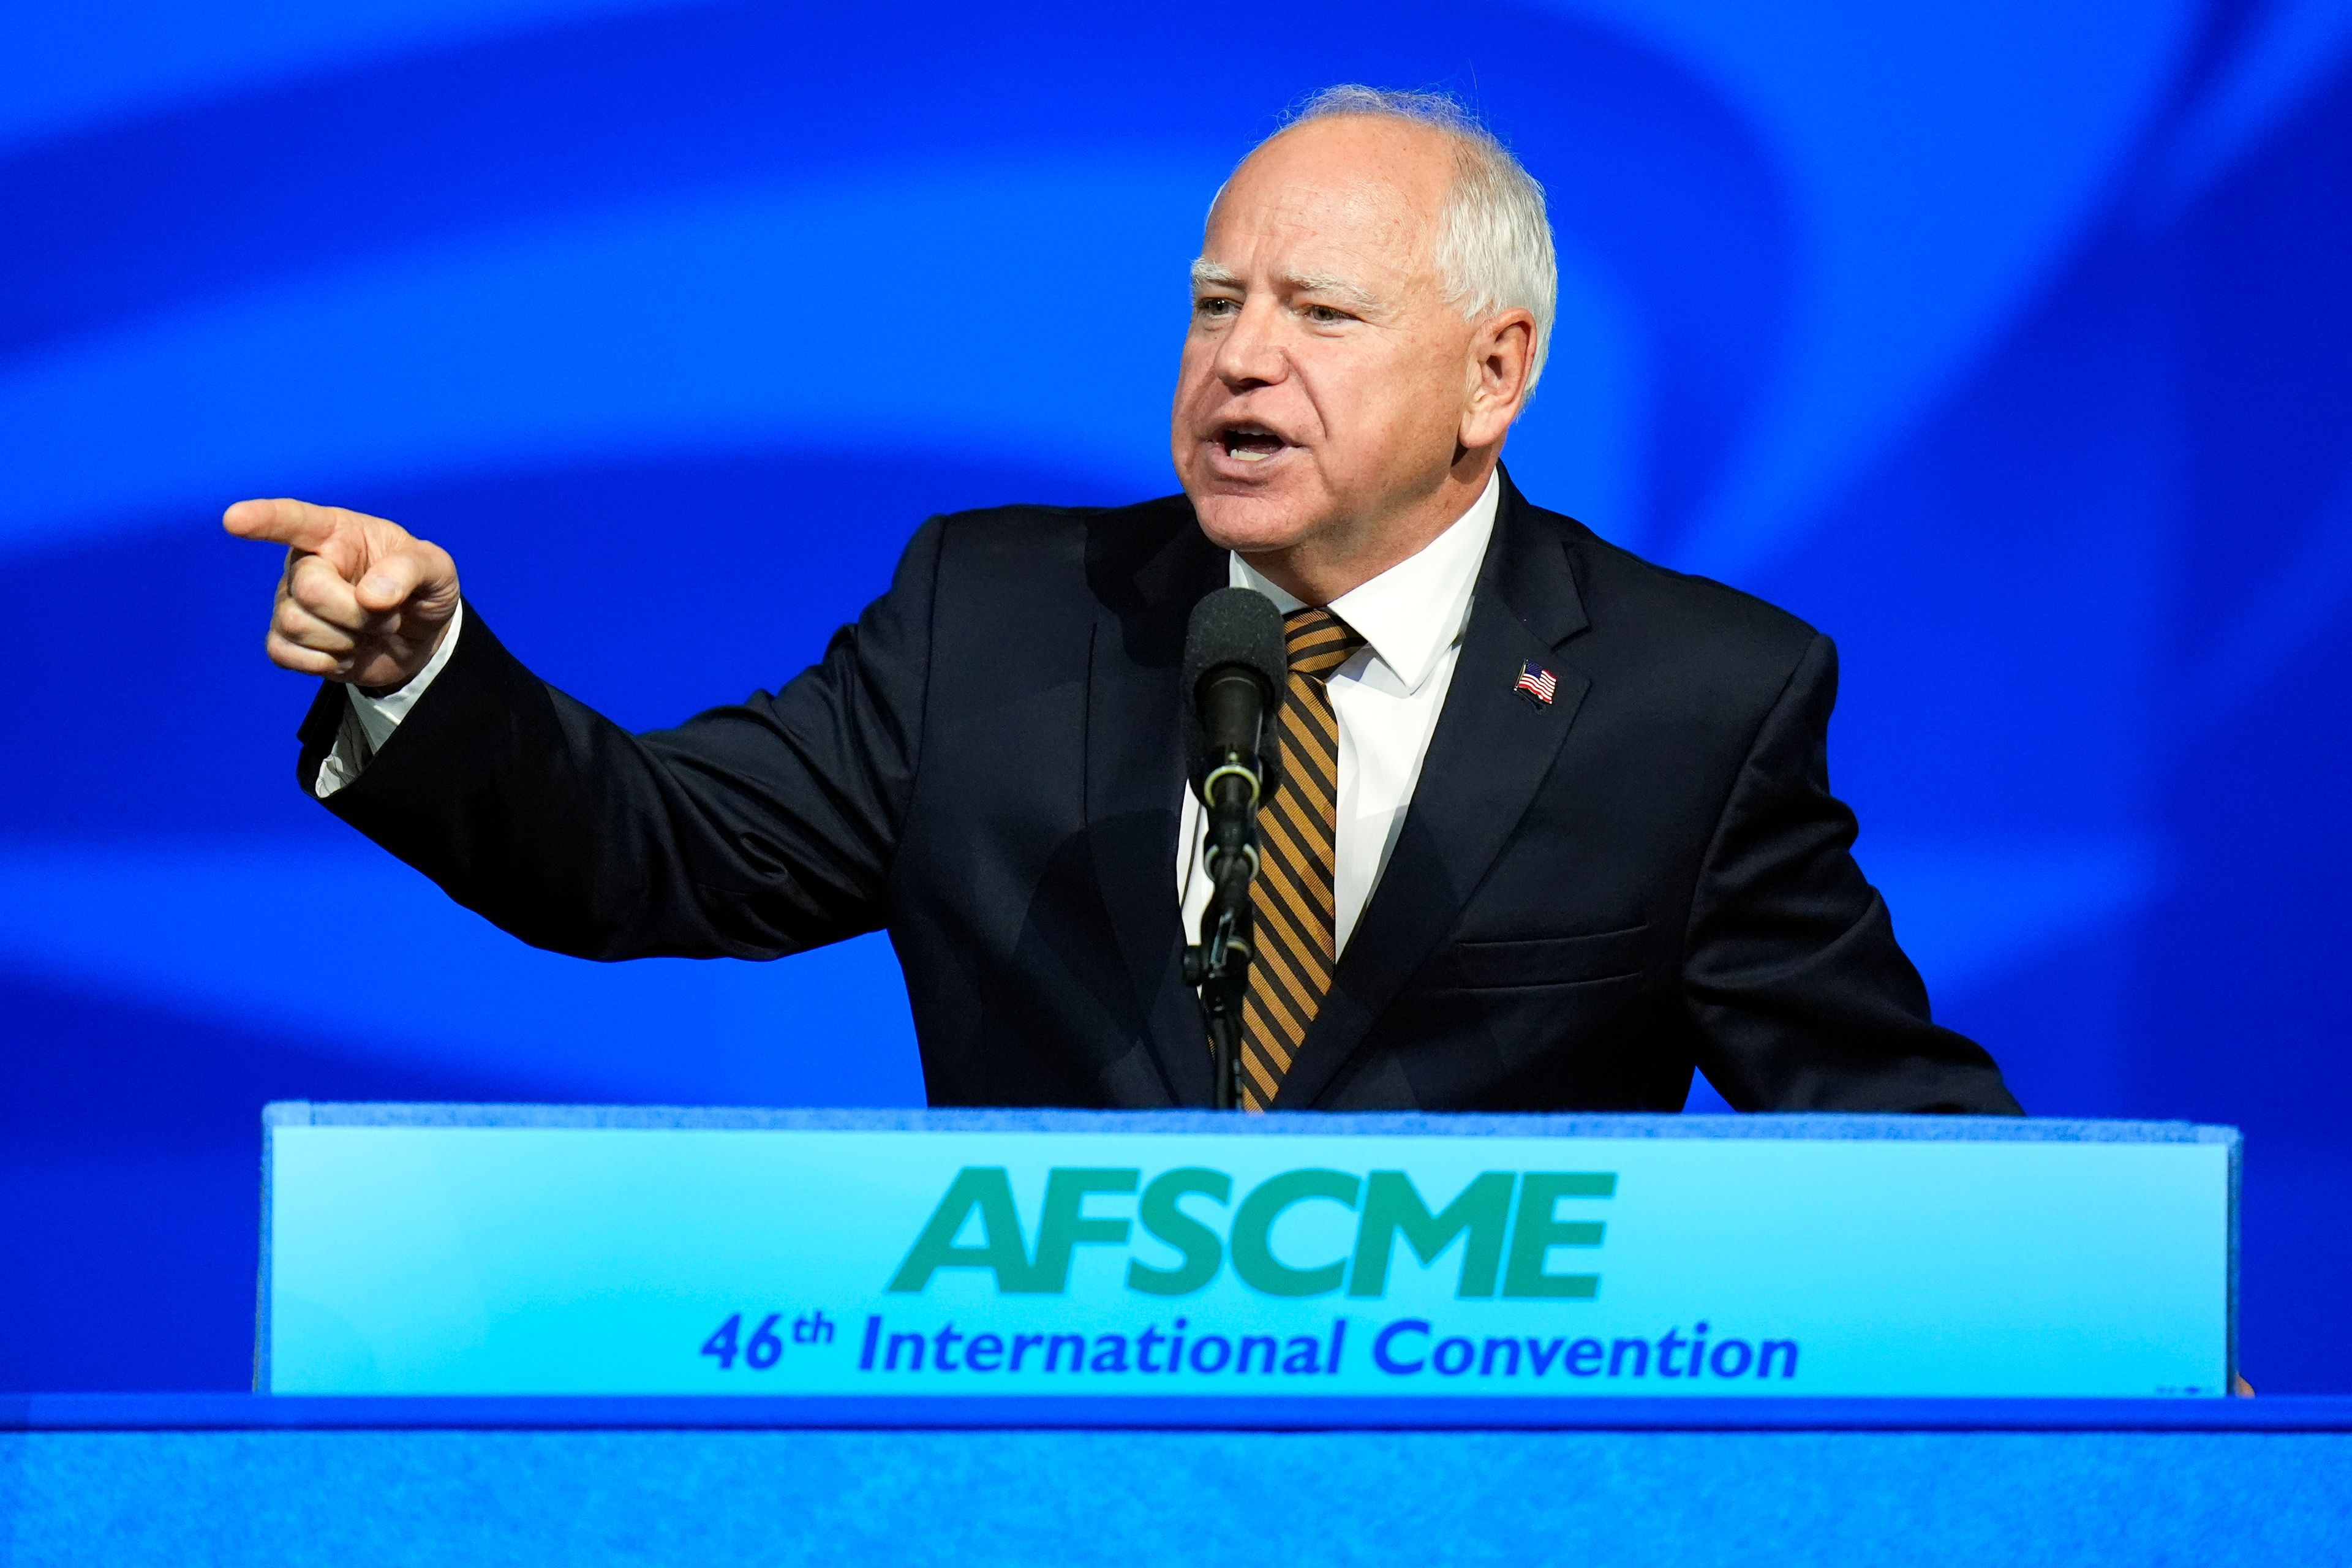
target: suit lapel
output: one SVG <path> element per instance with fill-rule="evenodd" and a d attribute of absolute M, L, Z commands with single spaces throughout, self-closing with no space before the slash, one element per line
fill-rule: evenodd
<path fill-rule="evenodd" d="M 1273 1104 L 1281 1110 L 1310 1107 L 1358 1048 L 1382 1011 L 1447 934 L 1551 769 L 1591 682 L 1587 677 L 1559 662 L 1552 650 L 1588 624 L 1559 526 L 1529 507 L 1506 479 L 1495 531 L 1475 590 L 1471 617 L 1446 697 L 1397 844 L 1335 973 L 1333 985 Z M 1540 705 L 1513 690 L 1517 677 L 1528 660 L 1549 668 L 1559 678 L 1553 701 Z"/>
<path fill-rule="evenodd" d="M 1090 541 L 1087 574 L 1097 605 L 1088 670 L 1085 793 L 1088 841 L 1097 883 L 1141 1017 L 1146 1040 L 1174 1104 L 1202 1106 L 1210 1102 L 1211 1064 L 1195 997 L 1181 978 L 1181 922 L 1173 878 L 1183 780 L 1180 664 L 1191 609 L 1203 595 L 1224 583 L 1227 559 L 1201 534 L 1188 507 L 1177 502 L 1182 516 L 1170 527 L 1138 521 Z"/>

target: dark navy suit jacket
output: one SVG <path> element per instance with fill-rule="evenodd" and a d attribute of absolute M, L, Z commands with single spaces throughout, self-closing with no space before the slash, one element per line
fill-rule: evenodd
<path fill-rule="evenodd" d="M 934 1104 L 1155 1107 L 1209 1103 L 1211 1062 L 1194 998 L 1181 981 L 1174 870 L 1182 776 L 1178 666 L 1191 607 L 1225 580 L 1226 563 L 1181 496 L 1116 510 L 1013 507 L 933 519 L 916 534 L 888 590 L 782 690 L 634 736 L 532 676 L 471 607 L 453 658 L 382 752 L 329 807 L 501 927 L 541 947 L 603 960 L 659 954 L 767 959 L 885 927 L 902 963 Z M 1696 1066 L 1740 1109 L 2014 1112 L 1995 1064 L 1972 1042 L 1937 1026 L 1882 900 L 1849 856 L 1855 824 L 1825 777 L 1836 656 L 1827 637 L 1751 596 L 1648 564 L 1506 486 L 1461 654 L 1405 824 L 1275 1108 L 1474 1110 L 1679 1109 Z M 303 727 L 306 788 L 340 724 L 344 697 L 331 686 Z M 1559 676 L 1548 706 L 1513 690 L 1529 659 Z"/>

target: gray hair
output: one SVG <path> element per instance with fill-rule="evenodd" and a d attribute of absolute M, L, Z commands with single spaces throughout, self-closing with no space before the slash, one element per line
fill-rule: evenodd
<path fill-rule="evenodd" d="M 1319 119 L 1357 116 L 1395 119 L 1428 126 L 1445 134 L 1454 145 L 1454 180 L 1441 222 L 1434 264 L 1449 301 L 1473 322 L 1499 310 L 1524 307 L 1535 319 L 1534 348 L 1528 383 L 1530 394 L 1545 365 L 1556 310 L 1557 263 L 1543 188 L 1500 142 L 1456 98 L 1437 92 L 1391 90 L 1345 83 L 1317 91 L 1287 116 L 1284 130 Z"/>

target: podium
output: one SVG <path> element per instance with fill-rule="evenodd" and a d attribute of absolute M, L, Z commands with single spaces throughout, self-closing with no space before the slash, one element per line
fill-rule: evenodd
<path fill-rule="evenodd" d="M 2221 1398 L 2233 1371 L 2235 1131 L 2174 1124 L 1894 1117 L 1357 1116 L 910 1111 L 849 1112 L 281 1104 L 268 1111 L 260 1388 L 298 1394 L 785 1396 L 832 1401 L 1045 1401 L 1181 1420 L 1202 1400 L 1307 1421 L 1382 1402 L 1895 1396 Z"/>
<path fill-rule="evenodd" d="M 2345 1561 L 2352 1547 L 2352 1400 L 2223 1397 L 2234 1364 L 2236 1137 L 2230 1130 L 2165 1124 L 1821 1117 L 1356 1117 L 294 1105 L 268 1110 L 257 1394 L 0 1400 L 0 1524 L 20 1542 L 106 1540 L 110 1563 L 549 1561 L 1119 1564 L 1443 1562 L 2019 1563 Z"/>

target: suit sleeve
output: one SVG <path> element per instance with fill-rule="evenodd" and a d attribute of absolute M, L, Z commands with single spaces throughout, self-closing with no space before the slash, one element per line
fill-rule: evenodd
<path fill-rule="evenodd" d="M 467 605 L 465 631 L 449 663 L 359 778 L 326 797 L 328 808 L 438 884 L 453 899 L 534 946 L 601 961 L 653 955 L 767 959 L 872 931 L 886 922 L 886 886 L 919 763 L 933 600 L 943 525 L 935 518 L 912 541 L 889 591 L 834 637 L 821 661 L 775 692 L 702 713 L 676 729 L 634 736 L 532 675 Z M 339 727 L 344 695 L 331 685 L 303 725 L 299 778 L 308 791 Z"/>
<path fill-rule="evenodd" d="M 1852 811 L 1829 792 L 1826 732 L 1836 690 L 1836 655 L 1829 638 L 1815 636 L 1763 721 L 1726 800 L 1698 879 L 1685 954 L 1684 990 L 1698 1036 L 1697 1063 L 1728 1102 L 1742 1110 L 1935 1111 L 1982 1114 L 2021 1114 L 1990 1057 L 1973 1042 L 1932 1022 L 1925 985 L 1896 942 L 1886 905 L 1851 857 L 1857 826 Z"/>

